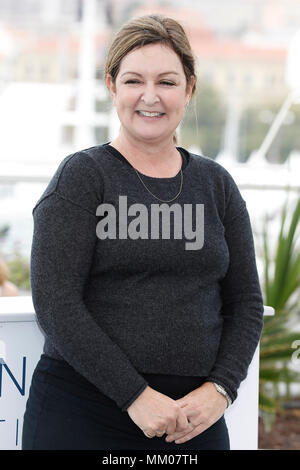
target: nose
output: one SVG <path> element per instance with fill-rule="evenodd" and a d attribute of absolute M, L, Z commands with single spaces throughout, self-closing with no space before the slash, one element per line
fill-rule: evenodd
<path fill-rule="evenodd" d="M 144 90 L 141 100 L 146 104 L 144 105 L 150 106 L 160 101 L 159 97 L 158 97 L 154 86 L 152 85 L 147 85 Z"/>

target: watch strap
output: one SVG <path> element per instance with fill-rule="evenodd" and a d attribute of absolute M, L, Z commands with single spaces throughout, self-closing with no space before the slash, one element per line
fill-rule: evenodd
<path fill-rule="evenodd" d="M 227 402 L 227 409 L 232 403 L 232 401 L 229 395 L 224 388 L 224 387 L 214 382 L 212 382 L 214 385 L 217 391 L 222 394 L 226 398 Z"/>

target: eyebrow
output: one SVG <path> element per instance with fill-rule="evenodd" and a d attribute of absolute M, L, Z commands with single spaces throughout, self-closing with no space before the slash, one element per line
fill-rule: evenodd
<path fill-rule="evenodd" d="M 168 72 L 163 72 L 158 75 L 159 76 L 165 75 L 168 74 L 174 74 L 178 75 L 180 74 L 174 71 L 166 71 Z M 124 73 L 120 76 L 122 76 L 129 73 L 137 75 L 142 76 L 142 75 L 136 72 L 130 71 Z"/>

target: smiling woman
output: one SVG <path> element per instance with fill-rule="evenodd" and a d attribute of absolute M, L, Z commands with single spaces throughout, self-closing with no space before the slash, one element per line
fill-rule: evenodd
<path fill-rule="evenodd" d="M 109 48 L 105 70 L 105 81 L 120 119 L 120 130 L 114 141 L 75 152 L 64 159 L 33 209 L 34 225 L 31 260 L 32 297 L 38 321 L 45 335 L 44 352 L 33 374 L 23 425 L 23 449 L 142 449 L 209 450 L 229 449 L 229 437 L 224 415 L 225 409 L 237 396 L 237 389 L 245 376 L 257 345 L 262 327 L 263 304 L 256 267 L 252 233 L 246 205 L 231 175 L 217 162 L 177 146 L 174 134 L 195 91 L 195 60 L 187 37 L 181 25 L 171 18 L 154 14 L 132 19 L 118 31 Z M 113 222 L 107 237 L 107 220 Z M 106 212 L 110 213 L 97 225 Z"/>

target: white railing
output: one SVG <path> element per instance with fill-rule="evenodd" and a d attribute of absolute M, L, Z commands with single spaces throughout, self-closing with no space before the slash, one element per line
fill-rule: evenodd
<path fill-rule="evenodd" d="M 0 450 L 21 449 L 21 440 L 23 417 L 33 371 L 42 353 L 44 338 L 38 326 L 31 296 L 18 296 L 16 297 L 0 297 Z M 241 383 L 238 392 L 238 397 L 225 413 L 225 417 L 229 431 L 231 450 L 256 450 L 258 446 L 258 399 L 259 377 L 259 344 L 248 370 L 247 378 Z M 264 307 L 264 315 L 273 315 L 275 310 L 271 307 Z"/>

